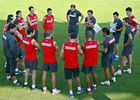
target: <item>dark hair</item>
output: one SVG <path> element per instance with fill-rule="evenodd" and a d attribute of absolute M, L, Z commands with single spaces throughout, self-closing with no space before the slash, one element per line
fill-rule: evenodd
<path fill-rule="evenodd" d="M 16 27 L 15 24 L 10 23 L 8 26 L 8 29 L 6 30 L 8 30 L 12 29 Z"/>
<path fill-rule="evenodd" d="M 30 34 L 32 32 L 33 33 L 35 29 L 31 27 L 30 26 L 27 30 L 27 34 Z"/>
<path fill-rule="evenodd" d="M 108 28 L 106 27 L 102 29 L 103 33 L 106 33 L 106 35 L 110 35 L 110 32 Z"/>
<path fill-rule="evenodd" d="M 46 35 L 49 36 L 50 36 L 51 33 L 52 35 L 54 31 L 52 29 L 48 29 L 46 32 Z"/>
<path fill-rule="evenodd" d="M 16 15 L 17 19 L 19 17 L 17 16 L 19 13 L 23 13 L 19 10 L 17 12 L 16 10 Z"/>
<path fill-rule="evenodd" d="M 86 35 L 88 38 L 92 36 L 92 32 L 91 31 L 87 31 L 86 34 Z"/>
<path fill-rule="evenodd" d="M 21 22 L 19 20 L 15 20 L 14 23 L 16 25 L 17 25 Z"/>
<path fill-rule="evenodd" d="M 11 22 L 11 21 L 14 19 L 11 18 L 7 19 L 7 23 Z"/>
<path fill-rule="evenodd" d="M 13 17 L 12 13 L 11 15 L 10 13 L 7 17 L 8 20 L 9 18 Z"/>
<path fill-rule="evenodd" d="M 77 34 L 73 33 L 71 35 L 71 39 L 76 39 L 77 38 Z"/>
<path fill-rule="evenodd" d="M 118 12 L 114 12 L 113 15 L 119 16 L 119 13 Z"/>
<path fill-rule="evenodd" d="M 129 18 L 126 17 L 122 19 L 125 20 L 126 23 L 131 24 L 131 20 Z"/>
<path fill-rule="evenodd" d="M 128 11 L 132 12 L 132 8 L 131 7 L 127 7 L 126 10 L 127 11 Z"/>
<path fill-rule="evenodd" d="M 93 14 L 93 11 L 91 10 L 86 11 L 89 12 L 92 14 Z"/>
<path fill-rule="evenodd" d="M 73 3 L 70 7 L 75 9 L 76 7 Z"/>
<path fill-rule="evenodd" d="M 30 5 L 29 10 L 30 12 L 32 8 L 33 8 L 35 7 L 31 6 Z"/>
<path fill-rule="evenodd" d="M 53 9 L 49 8 L 48 7 L 47 12 L 48 12 Z"/>

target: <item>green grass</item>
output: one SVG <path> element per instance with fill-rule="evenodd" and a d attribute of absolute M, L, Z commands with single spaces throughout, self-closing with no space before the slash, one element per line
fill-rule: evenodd
<path fill-rule="evenodd" d="M 7 16 L 10 13 L 15 15 L 16 10 L 21 10 L 24 18 L 29 14 L 28 7 L 32 5 L 35 7 L 35 13 L 39 16 L 40 24 L 38 25 L 39 35 L 39 45 L 43 36 L 44 32 L 41 24 L 43 17 L 46 13 L 46 9 L 50 6 L 53 10 L 53 14 L 55 18 L 54 27 L 55 34 L 54 36 L 54 40 L 57 41 L 59 48 L 61 49 L 62 44 L 67 41 L 67 31 L 68 25 L 66 21 L 66 13 L 69 8 L 71 4 L 75 4 L 77 9 L 81 11 L 87 17 L 86 11 L 91 8 L 94 12 L 94 16 L 96 17 L 97 21 L 101 27 L 109 27 L 109 22 L 113 22 L 113 18 L 112 14 L 114 11 L 118 11 L 121 19 L 126 17 L 125 8 L 129 6 L 133 8 L 133 13 L 136 17 L 139 23 L 140 23 L 139 15 L 140 16 L 139 10 L 140 8 L 140 0 L 0 0 L 0 32 L 4 31 L 3 30 L 3 25 L 5 24 Z M 117 83 L 111 83 L 111 86 L 104 86 L 100 85 L 100 82 L 105 80 L 104 73 L 103 69 L 100 67 L 101 63 L 101 53 L 99 53 L 98 61 L 97 78 L 97 90 L 95 91 L 92 90 L 91 96 L 84 92 L 80 95 L 76 95 L 76 83 L 74 78 L 73 81 L 73 88 L 75 97 L 73 100 L 81 99 L 82 100 L 88 100 L 92 99 L 101 100 L 111 100 L 109 99 L 116 100 L 140 100 L 140 66 L 140 52 L 139 41 L 140 35 L 138 35 L 134 41 L 135 44 L 133 52 L 132 74 L 131 75 L 123 73 L 123 76 L 117 76 Z M 38 91 L 32 92 L 29 88 L 25 89 L 21 86 L 13 86 L 11 81 L 7 83 L 6 78 L 4 67 L 5 57 L 4 57 L 2 44 L 0 44 L 0 99 L 3 100 L 26 100 L 24 99 L 31 100 L 41 100 L 45 99 L 50 100 L 54 99 L 58 100 L 65 100 L 70 99 L 66 94 L 68 91 L 67 81 L 64 78 L 64 63 L 59 57 L 60 52 L 56 54 L 59 69 L 57 75 L 57 88 L 62 90 L 62 93 L 54 96 L 51 95 L 51 91 L 52 87 L 51 82 L 51 74 L 49 71 L 47 78 L 47 84 L 48 90 L 47 94 L 43 94 L 42 91 Z M 43 57 L 43 53 L 38 53 L 39 57 L 38 61 L 40 67 L 37 74 L 37 85 L 42 87 L 42 67 L 43 63 L 42 59 Z M 85 34 L 84 20 L 80 25 L 79 32 L 80 44 L 85 43 L 84 32 Z M 84 74 L 80 72 L 81 85 L 85 90 L 86 86 L 84 79 Z M 123 38 L 124 30 L 121 36 L 119 47 L 119 52 L 120 56 L 123 46 Z M 105 39 L 102 36 L 100 31 L 96 36 L 95 40 L 101 42 Z M 83 56 L 79 55 L 79 59 L 80 71 L 82 64 L 83 60 Z M 24 75 L 17 75 L 17 80 L 24 81 Z M 118 70 L 117 66 L 121 61 L 117 61 L 113 63 L 115 70 Z M 31 77 L 29 77 L 29 82 L 31 85 Z M 126 70 L 128 66 L 123 68 Z M 2 34 L 0 34 L 0 37 L 2 37 Z M 101 45 L 99 48 L 102 49 Z M 20 70 L 22 68 L 19 66 Z"/>

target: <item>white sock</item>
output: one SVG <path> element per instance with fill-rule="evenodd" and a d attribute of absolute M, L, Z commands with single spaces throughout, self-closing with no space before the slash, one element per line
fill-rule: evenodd
<path fill-rule="evenodd" d="M 32 85 L 32 88 L 35 88 L 35 85 Z"/>
<path fill-rule="evenodd" d="M 96 87 L 96 84 L 93 84 L 94 87 Z"/>
<path fill-rule="evenodd" d="M 91 88 L 88 88 L 88 91 L 91 91 Z"/>
<path fill-rule="evenodd" d="M 15 71 L 18 71 L 18 68 L 16 68 Z"/>
<path fill-rule="evenodd" d="M 11 76 L 7 76 L 7 78 L 11 78 Z"/>
<path fill-rule="evenodd" d="M 53 89 L 51 90 L 53 91 L 57 90 L 55 89 L 57 88 Z"/>
<path fill-rule="evenodd" d="M 81 90 L 81 86 L 76 88 L 78 88 L 78 90 Z"/>
<path fill-rule="evenodd" d="M 47 89 L 47 87 L 43 87 L 43 91 L 45 89 Z"/>
<path fill-rule="evenodd" d="M 27 85 L 28 83 L 29 82 L 24 82 L 24 85 Z"/>
<path fill-rule="evenodd" d="M 130 71 L 132 70 L 128 68 L 127 70 Z"/>
<path fill-rule="evenodd" d="M 26 71 L 27 70 L 23 70 L 24 74 Z"/>
<path fill-rule="evenodd" d="M 13 80 L 14 85 L 17 81 L 17 78 L 14 82 Z"/>
<path fill-rule="evenodd" d="M 74 91 L 70 90 L 70 94 L 73 94 L 73 92 Z"/>

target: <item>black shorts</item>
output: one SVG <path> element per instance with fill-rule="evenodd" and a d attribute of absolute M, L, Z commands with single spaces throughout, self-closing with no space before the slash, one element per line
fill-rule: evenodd
<path fill-rule="evenodd" d="M 106 56 L 102 55 L 101 66 L 101 67 L 106 68 L 107 68 L 113 65 L 113 55 L 109 56 Z"/>
<path fill-rule="evenodd" d="M 65 75 L 65 79 L 68 79 L 66 80 L 71 79 L 72 79 L 72 73 L 74 78 L 79 77 L 79 67 L 74 69 L 65 68 L 64 66 Z"/>
<path fill-rule="evenodd" d="M 113 33 L 113 35 L 115 38 L 115 44 L 118 44 L 121 36 L 121 34 L 117 33 Z"/>
<path fill-rule="evenodd" d="M 69 35 L 70 34 L 74 33 L 78 34 L 79 32 L 79 25 L 69 25 L 68 30 Z"/>
<path fill-rule="evenodd" d="M 36 39 L 38 38 L 38 30 L 36 30 L 34 35 L 33 38 Z"/>
<path fill-rule="evenodd" d="M 95 73 L 97 69 L 97 65 L 91 67 L 87 66 L 84 66 L 83 64 L 82 68 L 82 72 L 86 74 L 89 74 L 91 70 L 91 74 L 94 74 Z"/>
<path fill-rule="evenodd" d="M 122 56 L 130 56 L 128 55 L 132 54 L 133 49 L 133 45 L 128 45 L 127 47 L 123 47 L 122 54 Z"/>
<path fill-rule="evenodd" d="M 95 39 L 95 33 L 94 29 L 91 30 L 87 30 L 86 28 L 85 35 L 85 39 L 86 37 L 86 33 L 87 31 L 91 31 L 93 36 L 92 39 Z"/>
<path fill-rule="evenodd" d="M 47 73 L 50 69 L 52 73 L 53 72 L 57 72 L 58 70 L 58 66 L 57 62 L 56 62 L 52 64 L 50 64 L 43 62 L 43 71 L 47 71 Z"/>
<path fill-rule="evenodd" d="M 18 55 L 19 59 L 23 59 L 23 52 L 21 47 L 19 50 L 19 54 Z"/>
<path fill-rule="evenodd" d="M 30 68 L 32 70 L 37 70 L 39 67 L 38 60 L 30 61 L 25 60 L 25 68 Z"/>

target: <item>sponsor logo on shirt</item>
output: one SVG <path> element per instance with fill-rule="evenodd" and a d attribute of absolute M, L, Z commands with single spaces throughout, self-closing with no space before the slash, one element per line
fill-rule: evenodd
<path fill-rule="evenodd" d="M 110 44 L 114 42 L 115 40 L 115 38 L 111 39 L 109 42 Z"/>
<path fill-rule="evenodd" d="M 46 46 L 51 47 L 51 44 L 46 43 L 42 43 L 43 46 Z"/>
<path fill-rule="evenodd" d="M 73 14 L 75 15 L 70 14 L 69 16 L 72 17 L 76 17 L 76 13 Z"/>
<path fill-rule="evenodd" d="M 29 44 L 29 42 L 24 40 L 23 39 L 23 43 L 28 44 Z"/>
<path fill-rule="evenodd" d="M 66 46 L 65 49 L 70 50 L 76 50 L 76 48 L 74 47 Z"/>
<path fill-rule="evenodd" d="M 6 40 L 7 39 L 5 35 L 3 35 L 3 38 Z"/>
<path fill-rule="evenodd" d="M 86 46 L 86 49 L 96 48 L 98 46 L 96 45 L 89 45 L 91 46 Z"/>

